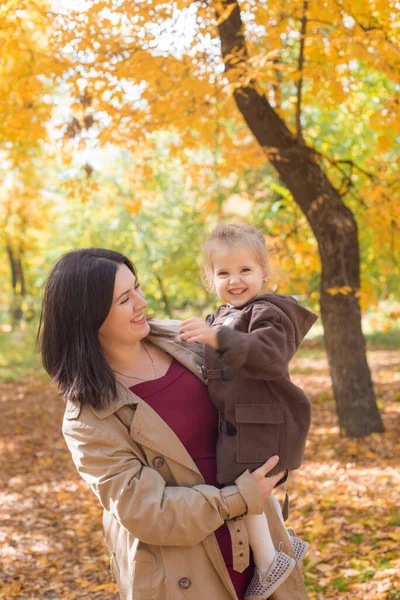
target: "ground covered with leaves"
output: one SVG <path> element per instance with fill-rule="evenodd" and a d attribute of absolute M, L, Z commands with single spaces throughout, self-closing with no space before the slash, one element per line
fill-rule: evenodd
<path fill-rule="evenodd" d="M 292 479 L 290 525 L 299 535 L 310 542 L 310 550 L 305 561 L 305 575 L 311 600 L 345 599 L 400 600 L 400 512 L 399 501 L 400 479 L 399 459 L 400 449 L 400 368 L 398 350 L 375 347 L 369 351 L 369 360 L 386 429 L 386 433 L 359 440 L 340 439 L 337 426 L 326 358 L 321 348 L 312 346 L 303 348 L 292 364 L 293 379 L 307 391 L 313 402 L 314 418 L 304 466 Z M 34 375 L 18 382 L 0 384 L 0 446 L 2 467 L 0 477 L 0 598 L 71 600 L 78 599 L 117 600 L 115 584 L 110 581 L 107 554 L 101 530 L 101 510 L 96 499 L 76 472 L 60 432 L 64 404 L 50 385 Z"/>

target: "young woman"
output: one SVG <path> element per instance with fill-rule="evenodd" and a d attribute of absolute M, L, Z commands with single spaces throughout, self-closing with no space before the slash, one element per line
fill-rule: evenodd
<path fill-rule="evenodd" d="M 241 599 L 253 571 L 248 565 L 248 545 L 242 515 L 267 512 L 272 538 L 290 551 L 290 542 L 277 501 L 269 494 L 283 473 L 267 478 L 266 474 L 276 466 L 279 457 L 272 458 L 252 473 L 244 471 L 231 486 L 216 486 L 215 446 L 218 433 L 218 415 L 209 398 L 202 374 L 203 358 L 201 345 L 186 344 L 178 339 L 178 322 L 149 322 L 146 316 L 147 305 L 134 266 L 125 256 L 109 250 L 88 249 L 70 252 L 61 258 L 50 273 L 46 286 L 39 333 L 44 366 L 57 383 L 66 403 L 63 433 L 78 471 L 91 488 L 104 508 L 103 523 L 113 571 L 122 600 L 232 600 Z M 278 600 L 303 600 L 308 598 L 299 569 L 295 569 L 274 598 Z M 232 569 L 233 562 L 240 567 L 240 573 Z"/>

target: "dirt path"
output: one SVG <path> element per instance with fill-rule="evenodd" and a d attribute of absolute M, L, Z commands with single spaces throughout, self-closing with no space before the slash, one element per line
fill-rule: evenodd
<path fill-rule="evenodd" d="M 326 360 L 321 352 L 313 357 L 299 356 L 293 363 L 293 379 L 307 390 L 314 404 L 314 418 L 304 466 L 293 478 L 291 485 L 291 513 L 289 525 L 312 544 L 304 565 L 311 599 L 316 600 L 345 599 L 400 600 L 400 511 L 399 507 L 400 475 L 400 369 L 397 352 L 377 350 L 370 353 L 369 358 L 387 430 L 384 435 L 361 440 L 340 439 L 337 430 Z M 71 600 L 77 599 L 117 600 L 116 589 L 109 577 L 108 559 L 101 528 L 101 509 L 96 499 L 76 472 L 60 432 L 64 404 L 49 385 L 33 381 L 0 385 L 0 450 L 1 454 L 0 495 L 0 598 Z"/>

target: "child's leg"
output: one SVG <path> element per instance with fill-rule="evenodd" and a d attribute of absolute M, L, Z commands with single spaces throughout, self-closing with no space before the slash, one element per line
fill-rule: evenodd
<path fill-rule="evenodd" d="M 261 574 L 265 574 L 268 570 L 275 556 L 276 551 L 272 540 L 266 515 L 263 513 L 261 514 L 244 516 L 245 525 L 247 529 L 249 540 L 249 544 L 252 550 L 255 564 Z"/>

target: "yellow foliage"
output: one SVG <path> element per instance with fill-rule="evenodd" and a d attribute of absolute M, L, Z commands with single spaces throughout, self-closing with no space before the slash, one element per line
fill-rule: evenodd
<path fill-rule="evenodd" d="M 303 81 L 302 107 L 304 119 L 304 140 L 324 154 L 354 161 L 363 171 L 353 170 L 354 189 L 368 209 L 352 198 L 345 198 L 356 207 L 361 232 L 367 231 L 376 247 L 398 254 L 399 185 L 396 181 L 397 138 L 400 134 L 400 105 L 398 87 L 400 30 L 397 26 L 400 10 L 395 0 L 348 0 L 344 3 L 308 1 L 303 70 L 299 72 L 299 32 L 305 1 L 238 2 L 243 16 L 247 54 L 235 55 L 235 48 L 230 48 L 231 70 L 226 73 L 220 53 L 218 25 L 229 19 L 236 4 L 220 0 L 197 2 L 190 0 L 111 3 L 107 1 L 72 3 L 74 9 L 60 7 L 58 14 L 50 0 L 9 0 L 0 4 L 0 145 L 11 165 L 32 176 L 23 178 L 18 200 L 13 202 L 12 228 L 16 239 L 24 239 L 21 215 L 28 215 L 34 230 L 36 216 L 26 208 L 40 186 L 32 168 L 43 147 L 59 82 L 71 96 L 71 125 L 66 133 L 65 153 L 84 148 L 89 128 L 100 145 L 115 144 L 139 157 L 124 179 L 122 193 L 128 211 L 137 215 L 142 202 L 156 204 L 157 197 L 152 188 L 153 169 L 139 156 L 143 148 L 150 149 L 155 131 L 176 132 L 179 139 L 170 151 L 188 167 L 188 176 L 205 190 L 212 190 L 204 202 L 203 211 L 219 215 L 223 198 L 216 193 L 217 181 L 265 166 L 268 158 L 243 122 L 235 101 L 244 86 L 252 86 L 267 97 L 279 117 L 294 131 L 299 79 Z M 283 249 L 282 267 L 308 277 L 320 269 L 317 249 L 304 218 L 284 206 L 292 220 L 283 221 L 276 235 Z M 337 122 L 355 138 L 360 122 L 370 124 L 369 158 L 365 159 L 366 149 L 352 148 L 347 139 L 334 139 Z M 97 189 L 95 181 L 79 179 L 64 186 L 69 197 L 87 203 Z M 329 175 L 339 190 L 343 185 L 343 178 L 332 168 Z M 394 266 L 382 263 L 383 278 Z M 350 293 L 344 288 L 329 290 L 332 294 Z M 298 236 L 292 223 L 299 223 L 303 234 Z M 274 217 L 264 224 L 274 230 Z M 207 158 L 197 157 L 206 148 Z M 360 71 L 366 73 L 365 81 L 361 81 Z"/>
<path fill-rule="evenodd" d="M 50 88 L 45 78 L 63 73 L 62 61 L 48 51 L 48 28 L 50 21 L 46 11 L 50 8 L 45 0 L 31 1 L 27 0 L 23 3 L 11 1 L 2 4 L 0 8 L 0 147 L 6 148 L 7 156 L 17 165 L 26 160 L 28 153 L 38 149 L 39 142 L 46 137 L 47 133 L 44 125 L 51 115 L 51 99 L 45 95 Z"/>
<path fill-rule="evenodd" d="M 142 205 L 142 200 L 138 198 L 126 197 L 124 199 L 124 204 L 128 212 L 133 215 L 137 214 L 139 212 Z"/>
<path fill-rule="evenodd" d="M 352 293 L 359 294 L 359 290 L 355 288 L 353 288 L 349 286 L 342 286 L 338 287 L 332 288 L 327 288 L 326 290 L 329 294 L 333 296 L 338 295 L 348 295 Z"/>
<path fill-rule="evenodd" d="M 379 135 L 377 142 L 378 148 L 380 152 L 385 153 L 388 151 L 391 144 L 391 139 L 389 136 L 385 135 L 381 135 L 380 137 Z"/>

